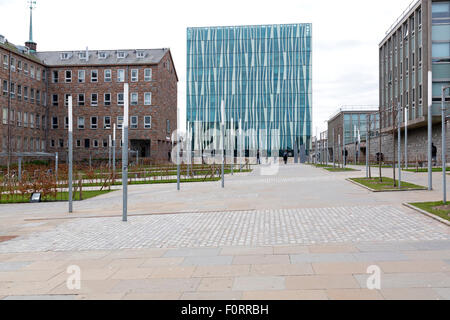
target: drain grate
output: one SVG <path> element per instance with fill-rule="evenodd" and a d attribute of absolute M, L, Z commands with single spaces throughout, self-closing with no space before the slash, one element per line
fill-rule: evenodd
<path fill-rule="evenodd" d="M 18 237 L 16 236 L 0 236 L 0 243 L 9 241 L 14 239 Z"/>

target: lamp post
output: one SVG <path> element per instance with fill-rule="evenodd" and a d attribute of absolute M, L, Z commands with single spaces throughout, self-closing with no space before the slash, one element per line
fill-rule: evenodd
<path fill-rule="evenodd" d="M 176 133 L 177 152 L 176 162 L 177 160 L 177 190 L 180 191 L 180 141 L 179 132 L 177 128 Z M 177 123 L 181 123 L 178 121 L 179 113 L 179 108 L 177 108 Z"/>
<path fill-rule="evenodd" d="M 73 114 L 72 109 L 73 103 L 72 96 L 68 96 L 68 119 L 69 123 L 68 128 L 68 137 L 69 159 L 69 168 L 68 172 L 69 178 L 68 184 L 69 200 L 69 213 L 73 213 L 73 191 L 72 189 L 73 185 L 73 180 L 72 182 L 73 176 Z"/>
<path fill-rule="evenodd" d="M 111 135 L 109 135 L 108 146 L 108 167 L 110 171 L 111 169 L 111 156 L 112 140 Z"/>
<path fill-rule="evenodd" d="M 402 155 L 401 146 L 401 113 L 402 109 L 400 103 L 398 103 L 397 111 L 398 125 L 398 188 L 401 189 L 402 178 L 401 173 L 402 175 L 401 162 L 401 153 Z"/>
<path fill-rule="evenodd" d="M 408 169 L 408 130 L 409 112 L 409 108 L 407 107 L 405 107 L 405 169 Z"/>
<path fill-rule="evenodd" d="M 127 222 L 127 200 L 128 193 L 127 195 L 128 189 L 128 132 L 129 110 L 129 86 L 127 82 L 124 86 L 124 112 L 123 127 L 123 131 L 122 162 L 122 174 L 123 196 L 123 222 Z"/>
<path fill-rule="evenodd" d="M 116 123 L 114 123 L 113 126 L 113 138 L 112 142 L 113 158 L 112 162 L 113 170 L 113 181 L 115 180 L 116 162 Z"/>
<path fill-rule="evenodd" d="M 222 188 L 226 187 L 225 186 L 224 172 L 225 168 L 225 105 L 224 101 L 222 101 L 221 110 L 221 130 L 222 142 L 221 146 L 222 150 L 222 174 L 221 172 L 222 178 Z"/>
<path fill-rule="evenodd" d="M 447 204 L 446 185 L 446 176 L 447 172 L 446 159 L 446 117 L 445 94 L 445 90 L 450 89 L 450 86 L 443 86 L 442 89 L 442 143 L 442 161 L 443 183 L 443 204 L 445 205 Z"/>
<path fill-rule="evenodd" d="M 428 190 L 432 192 L 432 137 L 432 73 L 430 70 L 428 73 Z"/>

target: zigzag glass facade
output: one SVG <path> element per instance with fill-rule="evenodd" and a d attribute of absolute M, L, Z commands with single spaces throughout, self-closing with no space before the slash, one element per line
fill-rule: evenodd
<path fill-rule="evenodd" d="M 312 24 L 293 24 L 291 25 L 276 25 L 192 28 L 187 28 L 187 124 L 193 135 L 193 150 L 214 149 L 206 145 L 218 140 L 212 131 L 220 130 L 221 114 L 221 103 L 224 101 L 226 130 L 236 130 L 241 126 L 246 135 L 243 149 L 252 152 L 256 150 L 268 151 L 269 155 L 276 155 L 275 151 L 294 150 L 296 143 L 299 150 L 310 150 L 312 119 L 312 47 Z"/>

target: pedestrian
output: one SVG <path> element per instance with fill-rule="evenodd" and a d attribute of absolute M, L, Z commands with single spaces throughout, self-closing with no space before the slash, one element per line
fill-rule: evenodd
<path fill-rule="evenodd" d="M 257 153 L 257 164 L 260 165 L 261 164 L 260 155 L 260 151 L 258 148 Z"/>
<path fill-rule="evenodd" d="M 433 142 L 432 144 L 432 154 L 433 166 L 436 166 L 437 164 L 437 148 L 434 144 Z"/>
<path fill-rule="evenodd" d="M 287 165 L 288 161 L 288 152 L 286 151 L 284 151 L 283 157 L 285 165 Z"/>

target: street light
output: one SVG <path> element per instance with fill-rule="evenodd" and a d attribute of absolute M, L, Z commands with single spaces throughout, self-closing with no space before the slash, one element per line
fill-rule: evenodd
<path fill-rule="evenodd" d="M 442 89 L 442 143 L 442 160 L 443 182 L 443 202 L 445 206 L 447 204 L 446 185 L 446 146 L 446 118 L 445 95 L 445 91 L 450 88 L 450 86 L 443 86 Z"/>
<path fill-rule="evenodd" d="M 122 151 L 122 170 L 123 204 L 123 222 L 127 222 L 128 214 L 127 215 L 128 193 L 128 133 L 129 111 L 129 87 L 128 83 L 124 83 L 124 107 L 123 130 L 123 139 L 122 137 L 123 142 Z"/>
<path fill-rule="evenodd" d="M 221 121 L 222 141 L 222 146 L 221 144 L 222 152 L 222 188 L 226 187 L 225 186 L 224 172 L 225 168 L 225 104 L 223 100 L 222 99 L 221 112 Z"/>
<path fill-rule="evenodd" d="M 69 213 L 73 213 L 73 192 L 72 187 L 73 181 L 72 183 L 73 175 L 73 113 L 72 109 L 73 107 L 73 103 L 72 96 L 69 96 L 68 99 L 68 134 L 69 159 L 69 180 L 68 185 L 69 191 L 68 189 L 69 195 Z"/>
<path fill-rule="evenodd" d="M 401 153 L 402 155 L 401 146 L 401 113 L 402 109 L 400 103 L 398 103 L 397 111 L 398 125 L 398 188 L 401 189 L 402 178 L 401 173 L 402 175 L 401 162 Z"/>

